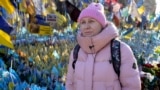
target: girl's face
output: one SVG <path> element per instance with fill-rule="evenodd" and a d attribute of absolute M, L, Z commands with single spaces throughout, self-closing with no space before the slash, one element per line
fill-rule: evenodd
<path fill-rule="evenodd" d="M 84 19 L 83 17 L 79 24 L 80 25 L 80 29 L 83 36 L 88 37 L 94 36 L 101 32 L 102 28 L 102 26 L 98 21 L 94 19 L 89 17 L 85 17 Z"/>

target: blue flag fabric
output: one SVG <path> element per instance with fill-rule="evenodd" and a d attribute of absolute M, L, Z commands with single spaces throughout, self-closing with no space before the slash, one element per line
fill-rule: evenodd
<path fill-rule="evenodd" d="M 8 17 L 7 11 L 2 7 L 0 7 L 0 11 L 3 17 L 6 18 Z"/>
<path fill-rule="evenodd" d="M 158 23 L 159 21 L 160 23 L 160 15 L 157 15 L 156 19 Z"/>
<path fill-rule="evenodd" d="M 2 79 L 0 81 L 0 90 L 7 90 L 7 84 L 5 80 L 5 78 L 3 78 L 4 70 L 2 69 L 0 69 L 0 77 L 2 77 Z"/>
<path fill-rule="evenodd" d="M 142 31 L 144 28 L 146 24 L 147 26 L 148 21 L 146 16 L 144 15 L 142 15 L 141 18 L 142 18 L 141 27 Z"/>
<path fill-rule="evenodd" d="M 46 18 L 44 16 L 40 15 L 36 15 L 35 17 L 37 20 L 37 24 L 45 25 L 49 26 L 49 23 L 46 22 Z"/>
<path fill-rule="evenodd" d="M 133 20 L 130 14 L 125 20 L 125 22 L 129 24 L 133 24 Z"/>
<path fill-rule="evenodd" d="M 15 0 L 10 0 L 11 4 L 16 8 L 18 8 L 18 2 Z"/>
<path fill-rule="evenodd" d="M 36 15 L 35 14 L 34 19 L 36 19 L 36 22 L 35 23 L 37 24 L 49 26 L 49 24 L 50 23 L 46 22 L 46 17 L 41 15 Z M 32 22 L 32 18 L 31 19 L 30 17 L 29 22 Z"/>
<path fill-rule="evenodd" d="M 125 32 L 122 34 L 124 36 L 130 33 L 134 30 L 134 27 L 130 28 Z"/>
<path fill-rule="evenodd" d="M 132 0 L 128 0 L 127 3 L 128 4 L 130 4 Z"/>
<path fill-rule="evenodd" d="M 5 33 L 9 34 L 13 31 L 13 27 L 0 15 L 0 29 L 4 31 Z"/>
<path fill-rule="evenodd" d="M 83 0 L 84 3 L 90 3 L 90 0 Z"/>
<path fill-rule="evenodd" d="M 58 78 L 59 74 L 59 73 L 56 67 L 54 66 L 53 65 L 51 72 L 54 73 L 56 78 Z"/>
<path fill-rule="evenodd" d="M 5 69 L 6 69 L 5 64 L 2 59 L 1 57 L 0 60 L 0 68 Z"/>
<path fill-rule="evenodd" d="M 21 81 L 19 77 L 19 76 L 14 69 L 10 68 L 9 67 L 9 72 L 13 74 L 16 80 L 16 83 L 20 83 Z"/>
<path fill-rule="evenodd" d="M 18 85 L 16 85 L 15 90 L 25 90 L 28 86 L 29 88 L 29 84 L 28 83 L 24 81 L 25 82 L 23 82 Z"/>
<path fill-rule="evenodd" d="M 8 48 L 2 45 L 0 45 L 0 53 L 4 54 L 8 54 L 8 50 L 10 50 Z"/>
<path fill-rule="evenodd" d="M 137 8 L 138 8 L 143 5 L 144 1 L 145 0 L 139 0 L 137 3 Z"/>

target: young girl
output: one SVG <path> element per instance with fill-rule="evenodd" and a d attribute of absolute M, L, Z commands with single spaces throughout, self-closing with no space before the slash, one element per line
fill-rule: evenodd
<path fill-rule="evenodd" d="M 117 36 L 118 38 L 118 33 L 117 29 L 114 24 L 108 22 L 104 13 L 104 8 L 102 4 L 98 3 L 92 3 L 88 5 L 88 7 L 82 10 L 79 16 L 78 21 L 80 28 L 80 29 L 77 35 L 77 39 L 79 46 L 80 44 L 80 49 L 78 53 L 78 57 L 75 65 L 75 69 L 74 70 L 72 66 L 73 60 L 73 51 L 71 52 L 70 57 L 68 68 L 66 84 L 66 90 L 141 90 L 141 83 L 138 69 L 137 65 L 136 60 L 131 49 L 128 45 L 121 41 L 120 42 L 121 61 L 120 72 L 120 76 L 118 77 L 114 70 L 113 65 L 114 64 L 110 63 L 111 57 L 111 50 L 110 43 L 111 45 L 111 40 L 116 38 Z"/>

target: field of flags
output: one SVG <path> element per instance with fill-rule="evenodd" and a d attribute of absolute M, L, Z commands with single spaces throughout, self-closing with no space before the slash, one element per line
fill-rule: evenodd
<path fill-rule="evenodd" d="M 70 52 L 76 44 L 76 33 L 78 29 L 78 26 L 76 21 L 82 9 L 88 5 L 92 0 L 70 0 L 66 1 L 56 0 L 0 0 L 0 90 L 61 90 L 65 90 L 65 83 L 68 61 Z M 119 31 L 120 39 L 130 45 L 133 51 L 138 63 L 142 84 L 142 90 L 160 90 L 160 80 L 160 13 L 159 9 L 160 3 L 158 0 L 124 0 L 126 3 L 122 2 L 123 0 L 93 0 L 98 1 L 105 6 L 105 12 L 108 20 L 113 22 L 117 27 Z M 157 4 L 154 10 L 150 10 L 150 8 L 154 2 Z M 148 3 L 151 3 L 149 7 L 147 7 Z"/>

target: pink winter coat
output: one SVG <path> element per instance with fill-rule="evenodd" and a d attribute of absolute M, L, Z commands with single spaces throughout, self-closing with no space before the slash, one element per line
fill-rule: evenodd
<path fill-rule="evenodd" d="M 121 43 L 121 58 L 120 77 L 120 81 L 119 83 L 118 77 L 113 68 L 113 64 L 108 61 L 112 59 L 111 58 L 110 43 L 112 39 L 117 37 L 118 35 L 117 29 L 114 24 L 109 24 L 102 32 L 95 36 L 91 37 L 82 37 L 80 33 L 77 35 L 77 39 L 80 46 L 81 47 L 78 54 L 78 58 L 75 67 L 75 71 L 72 66 L 73 58 L 73 51 L 71 52 L 67 75 L 66 86 L 66 90 L 141 90 L 141 82 L 137 65 L 136 60 L 130 47 L 126 44 L 122 42 Z M 89 48 L 89 46 L 94 46 L 93 48 Z M 122 86 L 121 88 L 120 83 L 121 81 Z M 135 67 L 136 64 L 136 69 Z"/>

